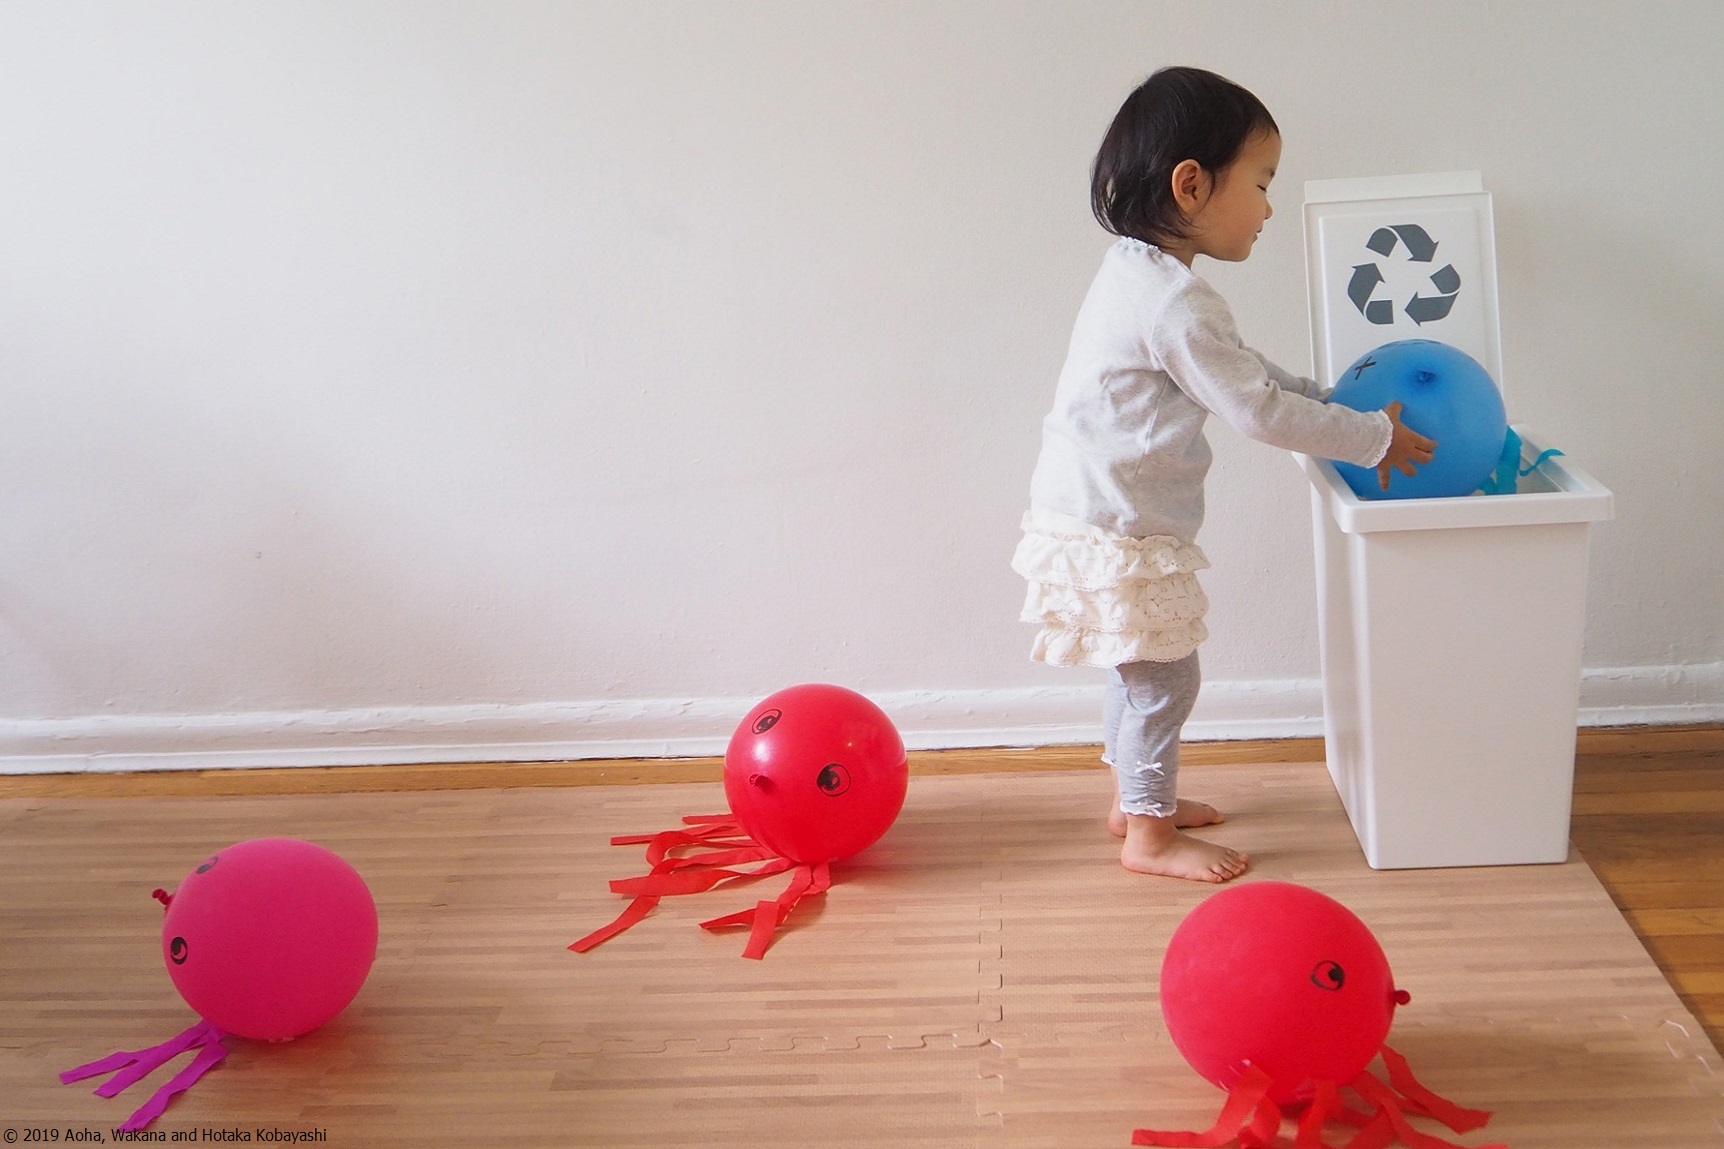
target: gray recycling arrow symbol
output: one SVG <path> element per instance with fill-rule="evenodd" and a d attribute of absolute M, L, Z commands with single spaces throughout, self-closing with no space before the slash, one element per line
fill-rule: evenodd
<path fill-rule="evenodd" d="M 1419 224 L 1410 223 L 1377 228 L 1366 242 L 1366 248 L 1382 258 L 1392 255 L 1398 246 L 1404 246 L 1410 261 L 1416 263 L 1433 263 L 1438 244 Z M 1423 295 L 1416 292 L 1403 308 L 1405 315 L 1417 325 L 1444 319 L 1450 313 L 1462 280 L 1451 263 L 1430 274 L 1429 281 L 1437 294 Z M 1385 280 L 1379 265 L 1372 262 L 1353 266 L 1347 290 L 1348 297 L 1366 320 L 1375 325 L 1391 325 L 1394 321 L 1394 305 L 1391 300 L 1371 298 Z"/>
<path fill-rule="evenodd" d="M 1417 325 L 1445 318 L 1451 310 L 1460 285 L 1460 277 L 1451 264 L 1447 265 L 1430 275 L 1430 281 L 1440 294 L 1432 296 L 1415 295 L 1405 306 L 1405 312 Z"/>
<path fill-rule="evenodd" d="M 1388 300 L 1372 300 L 1371 297 L 1377 286 L 1384 281 L 1381 270 L 1375 262 L 1354 266 L 1348 289 L 1348 296 L 1358 310 L 1373 324 L 1386 325 L 1393 322 L 1393 303 Z"/>
<path fill-rule="evenodd" d="M 1431 262 L 1438 245 L 1419 224 L 1407 224 L 1379 228 L 1366 243 L 1367 248 L 1385 257 L 1393 253 L 1397 238 L 1406 245 L 1411 259 L 1415 262 Z"/>

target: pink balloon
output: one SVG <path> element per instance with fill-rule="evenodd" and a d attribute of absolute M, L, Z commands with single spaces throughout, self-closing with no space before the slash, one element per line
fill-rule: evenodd
<path fill-rule="evenodd" d="M 1270 1098 L 1280 1105 L 1309 1098 L 1319 1079 L 1344 1086 L 1359 1075 L 1381 1048 L 1404 993 L 1396 990 L 1384 951 L 1364 923 L 1337 900 L 1305 887 L 1280 881 L 1250 881 L 1224 889 L 1197 906 L 1177 928 L 1164 955 L 1159 992 L 1164 1019 L 1175 1045 L 1195 1071 L 1226 1091 L 1233 1088 L 1250 1062 L 1272 1078 Z"/>
<path fill-rule="evenodd" d="M 196 1013 L 225 1032 L 257 1040 L 286 1040 L 327 1023 L 351 1002 L 366 978 L 376 953 L 378 922 L 374 900 L 360 875 L 335 853 L 311 843 L 291 838 L 265 838 L 237 843 L 208 858 L 186 877 L 168 903 L 162 934 L 163 957 L 176 988 Z"/>
<path fill-rule="evenodd" d="M 813 864 L 849 857 L 868 847 L 889 829 L 903 806 L 908 786 L 907 755 L 899 733 L 883 711 L 863 695 L 833 684 L 803 684 L 781 690 L 760 701 L 737 726 L 725 754 L 724 784 L 731 811 L 754 840 L 794 862 Z"/>

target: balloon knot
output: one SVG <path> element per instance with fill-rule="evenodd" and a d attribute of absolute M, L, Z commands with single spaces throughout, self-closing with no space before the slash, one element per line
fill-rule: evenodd
<path fill-rule="evenodd" d="M 772 785 L 771 779 L 767 775 L 759 773 L 754 773 L 749 776 L 748 781 L 750 785 L 762 789 L 771 789 Z"/>
<path fill-rule="evenodd" d="M 1406 1005 L 1410 1003 L 1411 999 L 1411 993 L 1402 989 L 1395 989 L 1392 994 L 1392 999 L 1398 1005 Z"/>
<path fill-rule="evenodd" d="M 151 896 L 162 904 L 165 908 L 170 905 L 174 895 L 170 894 L 163 889 L 159 888 L 153 890 Z"/>

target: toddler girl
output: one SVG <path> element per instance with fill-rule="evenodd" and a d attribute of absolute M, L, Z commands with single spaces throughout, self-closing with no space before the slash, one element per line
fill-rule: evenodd
<path fill-rule="evenodd" d="M 1195 573 L 1210 564 L 1194 541 L 1203 517 L 1203 482 L 1212 458 L 1203 423 L 1213 413 L 1247 436 L 1286 449 L 1376 468 L 1385 488 L 1392 467 L 1410 475 L 1436 445 L 1399 422 L 1399 403 L 1369 414 L 1323 403 L 1329 389 L 1285 371 L 1242 343 L 1226 301 L 1191 269 L 1197 255 L 1232 262 L 1245 260 L 1271 211 L 1267 194 L 1282 152 L 1278 128 L 1264 105 L 1248 91 L 1210 72 L 1170 67 L 1155 73 L 1127 98 L 1106 134 L 1093 166 L 1091 207 L 1102 226 L 1121 238 L 1110 247 L 1078 314 L 1031 482 L 1031 503 L 1012 566 L 1030 582 L 1023 618 L 1040 625 L 1031 656 L 1056 666 L 1099 666 L 1109 671 L 1103 726 L 1105 760 L 1114 770 L 1118 799 L 1108 816 L 1111 830 L 1125 839 L 1120 859 L 1128 870 L 1221 883 L 1246 871 L 1246 854 L 1185 834 L 1184 829 L 1223 820 L 1213 807 L 1176 796 L 1179 736 L 1200 687 L 1197 648 L 1208 634 L 1202 619 L 1208 605 Z"/>

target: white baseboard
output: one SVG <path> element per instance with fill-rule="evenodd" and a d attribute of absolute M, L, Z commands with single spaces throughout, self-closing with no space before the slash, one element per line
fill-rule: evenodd
<path fill-rule="evenodd" d="M 1711 663 L 1586 670 L 1582 673 L 1579 726 L 1595 726 L 1665 725 L 1724 722 L 1724 661 Z"/>
<path fill-rule="evenodd" d="M 252 713 L 205 716 L 111 716 L 46 720 L 0 720 L 0 774 L 233 768 L 711 756 L 722 754 L 734 725 L 758 699 L 714 698 Z M 875 694 L 912 749 L 1056 745 L 1099 741 L 1101 685 L 1091 680 L 1069 687 Z M 1724 722 L 1724 662 L 1693 665 L 1583 671 L 1578 718 L 1580 726 Z M 1184 734 L 1191 741 L 1316 737 L 1322 734 L 1321 683 L 1316 678 L 1254 682 L 1207 682 Z"/>

